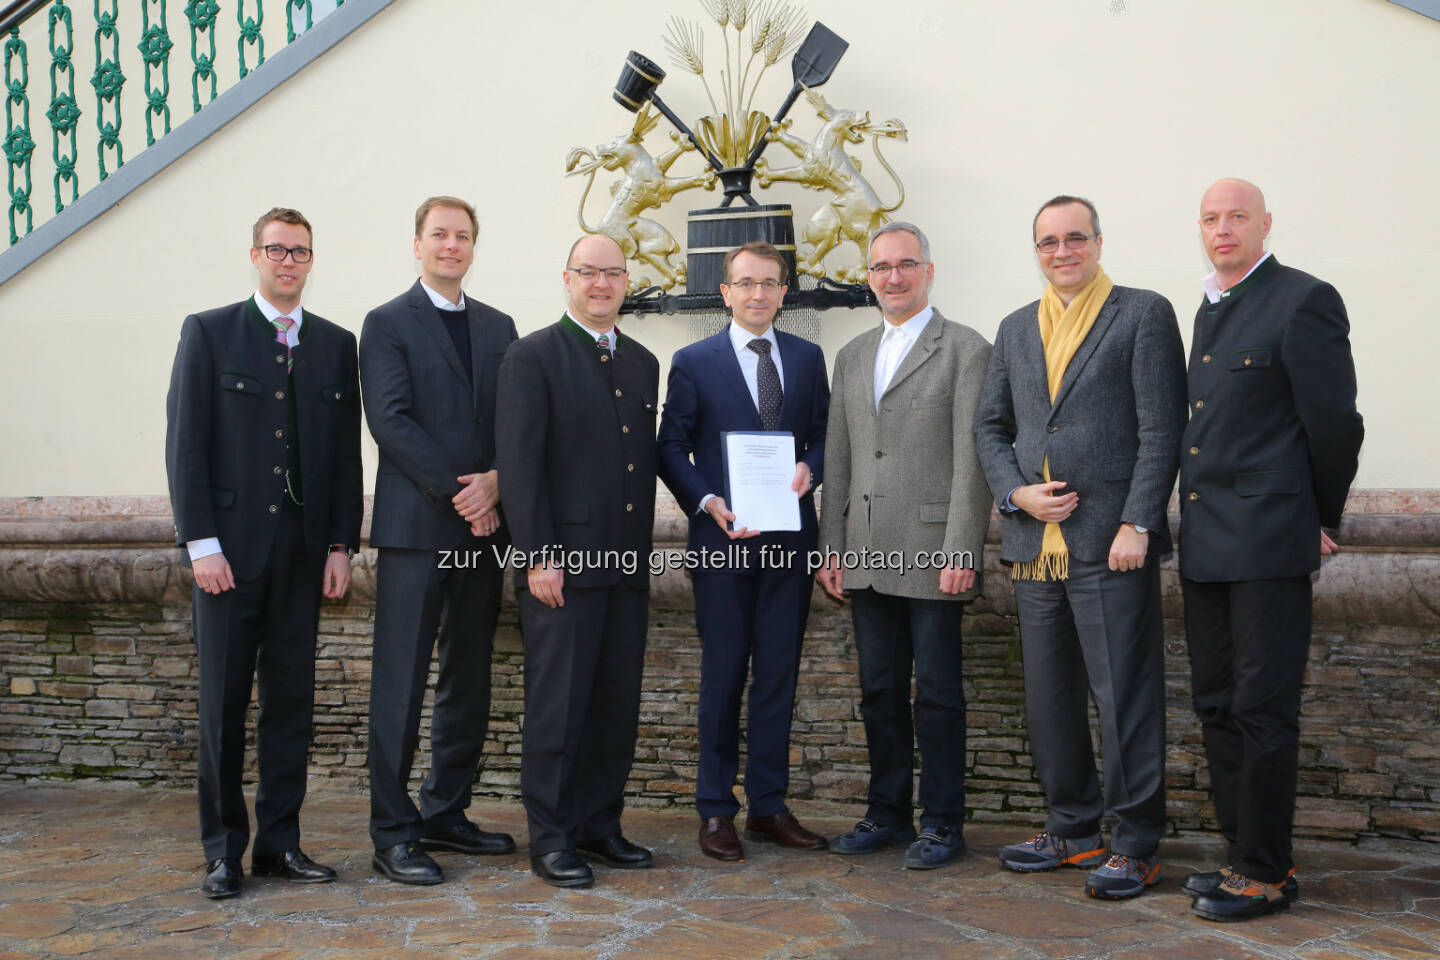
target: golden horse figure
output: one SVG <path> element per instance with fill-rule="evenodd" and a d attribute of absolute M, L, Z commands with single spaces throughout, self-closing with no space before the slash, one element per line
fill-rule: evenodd
<path fill-rule="evenodd" d="M 617 241 L 626 257 L 652 266 L 660 275 L 659 285 L 667 290 L 685 281 L 685 265 L 674 266 L 669 260 L 680 251 L 680 244 L 662 224 L 639 215 L 648 209 L 660 207 L 678 192 L 700 186 L 712 190 L 717 180 L 711 168 L 693 177 L 671 178 L 665 174 L 678 157 L 696 148 L 688 138 L 671 133 L 676 146 L 655 158 L 641 145 L 645 135 L 659 120 L 654 115 L 642 109 L 630 134 L 618 136 L 598 145 L 593 152 L 577 147 L 567 156 L 567 176 L 589 174 L 590 179 L 581 198 L 578 213 L 579 224 L 586 233 L 601 233 Z M 598 169 L 623 171 L 622 178 L 610 186 L 611 200 L 608 209 L 592 229 L 584 220 L 584 206 Z M 639 277 L 630 284 L 629 293 L 652 285 L 649 277 Z"/>
<path fill-rule="evenodd" d="M 773 127 L 767 137 L 785 146 L 801 160 L 800 165 L 773 171 L 762 157 L 755 167 L 757 181 L 762 188 L 778 181 L 796 182 L 811 188 L 830 190 L 836 195 L 816 212 L 802 230 L 802 239 L 810 247 L 798 257 L 797 271 L 817 277 L 825 276 L 824 257 L 844 241 L 854 242 L 861 251 L 861 265 L 837 270 L 834 277 L 843 282 L 862 283 L 866 280 L 864 260 L 870 235 L 890 219 L 887 215 L 900 207 L 904 199 L 904 186 L 879 150 L 879 138 L 907 140 L 905 124 L 893 119 L 881 124 L 872 123 L 867 112 L 833 109 L 823 97 L 808 89 L 805 93 L 825 123 L 811 142 L 806 142 L 788 133 L 789 119 Z M 897 186 L 900 195 L 894 204 L 886 206 L 860 171 L 861 163 L 844 152 L 846 144 L 862 144 L 866 136 L 872 136 L 876 157 Z"/>

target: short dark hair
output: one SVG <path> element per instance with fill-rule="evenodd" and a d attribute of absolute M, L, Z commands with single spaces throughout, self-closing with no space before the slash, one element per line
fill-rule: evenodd
<path fill-rule="evenodd" d="M 736 257 L 744 252 L 762 259 L 770 260 L 778 264 L 780 273 L 778 278 L 782 284 L 787 283 L 788 273 L 788 266 L 784 256 L 778 248 L 766 242 L 760 241 L 752 241 L 731 250 L 725 256 L 722 263 L 722 272 L 723 282 L 729 283 L 731 265 Z"/>
<path fill-rule="evenodd" d="M 1076 196 L 1062 194 L 1054 197 L 1042 204 L 1032 220 L 1032 239 L 1034 239 L 1035 226 L 1041 213 L 1050 208 L 1074 204 L 1082 205 L 1089 210 L 1093 234 L 1098 235 L 1102 234 L 1097 210 L 1093 203 L 1087 199 Z"/>
<path fill-rule="evenodd" d="M 436 207 L 448 207 L 462 210 L 468 215 L 472 230 L 472 240 L 478 239 L 478 221 L 474 207 L 463 199 L 453 196 L 441 195 L 428 198 L 417 208 L 415 219 L 415 236 L 419 237 L 424 227 L 425 220 L 429 212 Z"/>
<path fill-rule="evenodd" d="M 304 227 L 310 237 L 310 242 L 313 243 L 313 230 L 308 220 L 296 209 L 284 207 L 273 207 L 261 216 L 255 223 L 252 229 L 252 247 L 258 248 L 261 244 L 262 233 L 265 226 L 271 222 L 280 222 Z"/>

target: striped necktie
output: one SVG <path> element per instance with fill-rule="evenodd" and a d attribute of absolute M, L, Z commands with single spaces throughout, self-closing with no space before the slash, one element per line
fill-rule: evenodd
<path fill-rule="evenodd" d="M 294 322 L 289 316 L 281 316 L 270 321 L 276 332 L 276 342 L 285 347 L 287 359 L 287 373 L 293 370 L 293 356 L 289 342 L 288 335 L 289 330 L 294 326 Z"/>
<path fill-rule="evenodd" d="M 611 359 L 609 338 L 607 334 L 601 334 L 596 340 L 596 346 L 602 362 L 607 362 Z"/>

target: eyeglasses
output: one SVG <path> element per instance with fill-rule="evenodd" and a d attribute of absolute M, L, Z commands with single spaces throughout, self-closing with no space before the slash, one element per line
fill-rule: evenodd
<path fill-rule="evenodd" d="M 624 279 L 628 273 L 627 267 L 597 268 L 589 266 L 582 266 L 577 268 L 566 267 L 566 270 L 574 273 L 585 281 L 592 281 L 603 275 L 607 280 L 616 281 Z"/>
<path fill-rule="evenodd" d="M 902 276 L 911 276 L 925 266 L 927 262 L 911 259 L 906 259 L 894 264 L 886 263 L 873 264 L 868 267 L 869 273 L 877 277 L 883 277 L 894 271 L 899 271 Z"/>
<path fill-rule="evenodd" d="M 783 281 L 768 279 L 757 281 L 748 278 L 735 281 L 723 281 L 724 285 L 737 289 L 744 293 L 749 293 L 752 289 L 759 287 L 766 293 L 771 293 L 787 285 Z"/>
<path fill-rule="evenodd" d="M 1054 253 L 1058 250 L 1062 242 L 1067 250 L 1076 250 L 1083 249 L 1090 240 L 1097 238 L 1100 234 L 1089 234 L 1074 232 L 1066 235 L 1062 238 L 1047 236 L 1035 244 L 1036 249 L 1043 253 L 1049 254 Z"/>
<path fill-rule="evenodd" d="M 302 246 L 290 248 L 280 244 L 269 244 L 260 248 L 270 261 L 283 262 L 287 255 L 291 256 L 294 262 L 298 264 L 308 263 L 312 259 L 313 252 L 311 248 Z"/>

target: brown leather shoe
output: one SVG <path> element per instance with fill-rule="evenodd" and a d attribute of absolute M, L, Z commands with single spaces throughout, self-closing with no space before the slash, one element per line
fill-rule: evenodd
<path fill-rule="evenodd" d="M 788 848 L 815 850 L 829 849 L 826 839 L 804 828 L 789 811 L 782 811 L 773 815 L 762 817 L 748 817 L 745 829 L 745 837 L 750 840 L 775 843 Z"/>
<path fill-rule="evenodd" d="M 723 861 L 737 861 L 743 859 L 743 849 L 734 827 L 732 818 L 716 816 L 702 821 L 699 832 L 699 846 L 705 855 Z"/>

